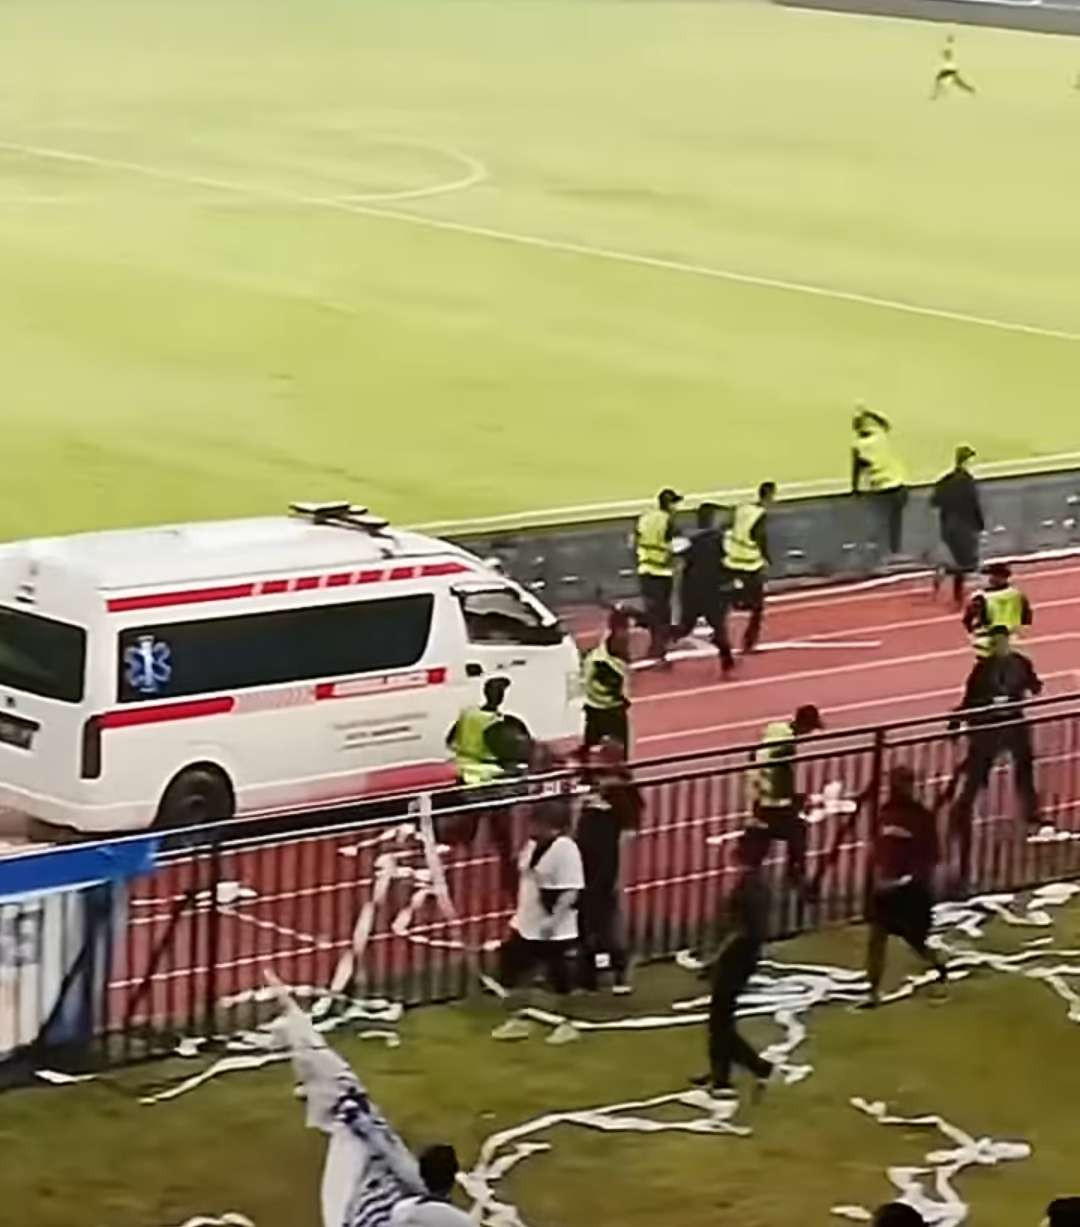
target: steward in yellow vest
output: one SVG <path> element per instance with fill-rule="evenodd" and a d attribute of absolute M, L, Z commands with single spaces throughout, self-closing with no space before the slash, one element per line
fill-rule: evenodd
<path fill-rule="evenodd" d="M 446 738 L 447 744 L 453 754 L 461 782 L 467 787 L 476 787 L 497 782 L 519 765 L 524 727 L 515 717 L 509 717 L 500 710 L 510 683 L 506 677 L 493 677 L 485 683 L 483 705 L 464 707 Z"/>
<path fill-rule="evenodd" d="M 801 888 L 805 875 L 807 825 L 801 813 L 803 800 L 796 790 L 795 759 L 797 743 L 802 737 L 825 728 L 820 713 L 814 705 L 804 705 L 797 710 L 792 721 L 771 721 L 766 727 L 749 775 L 751 812 L 744 831 L 741 852 L 743 863 L 751 868 L 758 868 L 767 856 L 773 841 L 780 840 L 788 845 L 787 874 L 790 884 Z"/>
<path fill-rule="evenodd" d="M 644 608 L 644 619 L 650 630 L 649 656 L 661 662 L 665 660 L 672 624 L 672 596 L 675 561 L 672 543 L 675 533 L 675 511 L 683 497 L 671 488 L 665 488 L 659 493 L 656 508 L 641 515 L 636 523 L 634 537 L 637 570 Z"/>
<path fill-rule="evenodd" d="M 624 611 L 617 609 L 610 614 L 607 637 L 586 655 L 583 661 L 584 708 L 585 714 L 584 746 L 589 749 L 607 738 L 620 742 L 625 754 L 629 749 L 628 711 L 630 706 L 629 691 L 630 670 L 629 617 Z"/>
<path fill-rule="evenodd" d="M 759 640 L 764 610 L 765 588 L 765 573 L 770 561 L 766 524 L 768 508 L 776 498 L 777 486 L 769 480 L 759 485 L 757 501 L 736 505 L 731 526 L 724 535 L 724 564 L 728 573 L 732 603 L 737 608 L 747 611 L 750 615 L 744 632 L 743 653 L 753 652 Z"/>
<path fill-rule="evenodd" d="M 1031 607 L 1025 594 L 1011 582 L 1011 569 L 1002 562 L 987 567 L 987 583 L 985 588 L 972 595 L 964 611 L 963 623 L 971 638 L 976 657 L 990 656 L 990 628 L 1000 626 L 1007 629 L 1014 644 L 1022 627 L 1031 626 L 1033 619 Z"/>
<path fill-rule="evenodd" d="M 871 496 L 877 512 L 875 539 L 880 549 L 894 555 L 900 552 L 902 541 L 903 512 L 907 499 L 907 471 L 894 447 L 889 420 L 884 416 L 859 406 L 853 419 L 854 436 L 852 450 L 852 492 L 857 495 L 863 494 Z"/>

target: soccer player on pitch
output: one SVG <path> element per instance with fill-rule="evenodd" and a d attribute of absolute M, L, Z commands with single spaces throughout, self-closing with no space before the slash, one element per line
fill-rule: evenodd
<path fill-rule="evenodd" d="M 972 94 L 976 93 L 975 87 L 960 74 L 955 53 L 955 35 L 949 34 L 942 50 L 941 63 L 935 78 L 930 100 L 936 100 L 942 95 L 947 87 L 951 85 L 967 93 Z"/>

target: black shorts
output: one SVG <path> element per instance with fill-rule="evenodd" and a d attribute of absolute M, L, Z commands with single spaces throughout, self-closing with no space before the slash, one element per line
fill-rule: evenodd
<path fill-rule="evenodd" d="M 556 941 L 540 941 L 528 940 L 514 930 L 499 949 L 498 962 L 499 982 L 507 989 L 513 988 L 541 967 L 545 968 L 549 985 L 555 993 L 566 994 L 570 989 L 569 958 L 577 943 L 575 939 Z"/>
<path fill-rule="evenodd" d="M 932 927 L 932 898 L 929 890 L 924 884 L 914 881 L 901 885 L 875 890 L 871 898 L 870 914 L 869 918 L 872 924 L 917 946 L 925 944 Z"/>

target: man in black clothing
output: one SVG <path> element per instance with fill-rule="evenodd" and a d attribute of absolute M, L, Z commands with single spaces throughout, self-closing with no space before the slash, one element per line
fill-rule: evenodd
<path fill-rule="evenodd" d="M 1037 826 L 1039 806 L 1034 777 L 1034 757 L 1030 729 L 1024 718 L 1023 701 L 1042 692 L 1043 686 L 1028 657 L 1012 650 L 1008 628 L 996 625 L 990 631 L 990 655 L 977 661 L 969 676 L 962 701 L 948 727 L 955 730 L 963 721 L 969 727 L 968 755 L 964 768 L 964 783 L 952 811 L 953 830 L 960 842 L 961 877 L 966 879 L 970 858 L 973 810 L 976 797 L 987 784 L 995 762 L 1004 752 L 1012 758 L 1017 789 L 1022 799 L 1025 820 L 1031 826 Z"/>
<path fill-rule="evenodd" d="M 712 630 L 723 673 L 728 673 L 735 667 L 727 632 L 728 599 L 725 590 L 724 546 L 722 534 L 717 525 L 718 505 L 705 502 L 697 510 L 697 528 L 690 536 L 688 549 L 684 553 L 680 592 L 681 617 L 679 624 L 672 629 L 672 639 L 676 641 L 689 635 L 700 618 L 704 618 Z"/>
<path fill-rule="evenodd" d="M 732 1092 L 731 1074 L 733 1065 L 742 1066 L 755 1077 L 759 1094 L 773 1072 L 773 1065 L 757 1053 L 736 1029 L 737 1002 L 760 962 L 767 933 L 769 897 L 763 878 L 757 869 L 745 867 L 731 900 L 733 930 L 711 966 L 712 989 L 709 1008 L 708 1039 L 709 1073 L 692 1078 L 693 1085 L 706 1087 L 721 1093 Z"/>
<path fill-rule="evenodd" d="M 625 746 L 610 737 L 597 744 L 586 761 L 583 778 L 589 790 L 582 802 L 575 836 L 582 859 L 585 885 L 578 899 L 579 947 L 579 986 L 591 992 L 598 987 L 598 971 L 608 969 L 613 973 L 613 993 L 622 995 L 632 990 L 627 978 L 628 959 L 620 931 L 621 853 L 624 838 L 640 827 L 642 800 L 625 761 Z"/>
<path fill-rule="evenodd" d="M 931 506 L 938 510 L 941 539 L 952 558 L 953 598 L 959 608 L 963 603 L 965 576 L 974 572 L 978 568 L 979 537 L 985 526 L 978 486 L 967 466 L 976 453 L 968 445 L 957 447 L 955 467 L 936 483 L 931 498 Z M 940 571 L 935 576 L 935 594 L 940 586 Z"/>

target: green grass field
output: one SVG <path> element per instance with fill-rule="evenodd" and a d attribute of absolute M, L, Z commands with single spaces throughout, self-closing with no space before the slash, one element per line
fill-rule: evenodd
<path fill-rule="evenodd" d="M 526 1161 L 498 1190 L 516 1202 L 528 1227 L 719 1227 L 827 1227 L 834 1203 L 877 1205 L 890 1197 L 887 1167 L 920 1165 L 927 1151 L 949 1145 L 934 1131 L 878 1126 L 848 1105 L 851 1095 L 884 1100 L 900 1115 L 940 1113 L 975 1137 L 1029 1141 L 1034 1153 L 1027 1161 L 964 1172 L 955 1182 L 978 1227 L 1035 1227 L 1050 1196 L 1078 1190 L 1080 1033 L 1062 1001 L 1036 982 L 984 972 L 958 985 L 944 1008 L 919 997 L 870 1017 L 827 1006 L 810 1017 L 810 1039 L 799 1056 L 816 1066 L 810 1079 L 794 1087 L 778 1088 L 744 1120 L 755 1130 L 750 1138 L 595 1133 L 566 1126 L 551 1132 L 552 1152 Z M 103 1084 L 9 1093 L 0 1098 L 0 1153 L 3 1157 L 4 1221 L 44 1227 L 171 1227 L 198 1213 L 242 1212 L 259 1227 L 315 1227 L 322 1138 L 306 1131 L 284 1067 L 226 1077 L 164 1105 L 140 1106 L 135 1094 L 185 1078 L 198 1064 L 175 1062 L 138 1069 Z M 698 1028 L 591 1036 L 569 1049 L 551 1049 L 538 1040 L 503 1047 L 488 1038 L 494 1007 L 474 1004 L 422 1010 L 406 1016 L 396 1051 L 346 1038 L 337 1042 L 412 1146 L 450 1138 L 470 1165 L 486 1136 L 554 1109 L 577 1109 L 677 1091 L 702 1063 L 703 1034 Z M 646 1012 L 701 990 L 692 978 L 668 965 L 647 970 L 630 1002 L 575 999 L 584 1014 Z M 778 957 L 859 965 L 863 935 L 851 928 L 779 946 Z M 1031 932 L 992 925 L 982 948 L 1015 951 Z M 1059 949 L 1080 943 L 1080 908 L 1059 915 L 1054 935 Z M 747 1024 L 747 1034 L 763 1045 L 778 1033 L 772 1023 Z M 914 966 L 897 955 L 894 976 Z"/>
<path fill-rule="evenodd" d="M 707 276 L 723 270 L 1080 335 L 1080 282 L 1075 275 L 1080 123 L 1076 40 L 982 30 L 961 32 L 961 64 L 983 93 L 928 103 L 941 28 L 734 3 L 598 3 L 591 0 L 217 0 L 8 0 L 0 42 L 0 236 L 4 486 L 0 535 L 271 510 L 293 497 L 350 494 L 403 519 L 464 516 L 648 494 L 669 480 L 693 488 L 843 475 L 849 404 L 863 396 L 893 416 L 913 470 L 931 474 L 963 436 L 991 460 L 1074 449 L 1080 341 Z M 484 228 L 614 253 L 611 258 L 489 237 Z M 390 200 L 481 175 L 469 188 Z M 642 255 L 707 271 L 633 264 Z"/>

